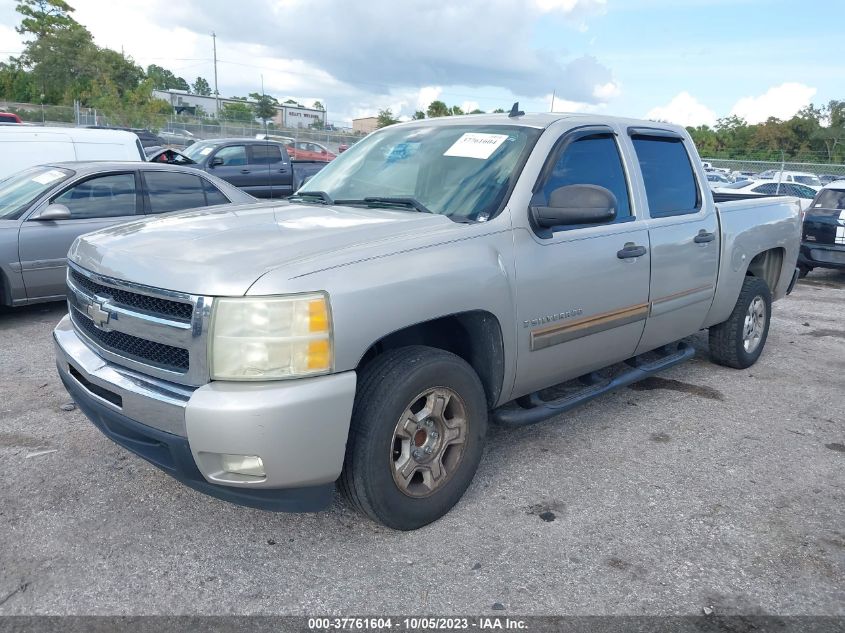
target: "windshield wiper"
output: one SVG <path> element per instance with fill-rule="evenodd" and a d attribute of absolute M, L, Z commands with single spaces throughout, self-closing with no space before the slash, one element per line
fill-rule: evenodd
<path fill-rule="evenodd" d="M 400 206 L 413 209 L 419 212 L 432 214 L 433 212 L 415 198 L 409 196 L 395 197 L 384 197 L 372 196 L 357 200 L 337 200 L 334 204 L 358 204 L 396 206 Z"/>
<path fill-rule="evenodd" d="M 299 200 L 308 201 L 304 198 L 317 198 L 324 204 L 334 204 L 334 202 L 330 196 L 324 191 L 301 191 L 289 197 L 288 200 Z"/>

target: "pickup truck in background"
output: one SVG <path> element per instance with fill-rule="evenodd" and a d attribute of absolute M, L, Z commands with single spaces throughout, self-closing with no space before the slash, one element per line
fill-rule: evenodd
<path fill-rule="evenodd" d="M 415 529 L 439 518 L 461 498 L 479 466 L 489 419 L 516 427 L 551 419 L 579 404 L 684 361 L 695 352 L 683 339 L 706 327 L 714 362 L 739 369 L 755 364 L 766 344 L 773 302 L 786 296 L 795 282 L 800 230 L 798 201 L 781 197 L 714 203 L 702 165 L 685 129 L 667 124 L 592 115 L 524 114 L 515 107 L 510 114 L 442 118 L 389 126 L 368 136 L 317 174 L 290 202 L 200 210 L 145 220 L 83 236 L 70 247 L 68 285 L 69 315 L 54 329 L 58 371 L 75 402 L 106 435 L 193 488 L 222 499 L 267 510 L 313 511 L 329 505 L 336 482 L 358 510 L 393 529 Z"/>
<path fill-rule="evenodd" d="M 803 224 L 802 239 L 798 260 L 799 276 L 804 277 L 815 268 L 845 269 L 845 181 L 835 181 L 822 188 L 805 212 Z"/>
<path fill-rule="evenodd" d="M 256 197 L 263 198 L 276 198 L 289 196 L 300 187 L 302 183 L 315 174 L 327 164 L 323 161 L 307 160 L 292 160 L 284 144 L 280 142 L 255 139 L 214 139 L 193 143 L 180 153 L 189 161 L 180 160 L 178 164 L 194 166 L 222 179 Z"/>

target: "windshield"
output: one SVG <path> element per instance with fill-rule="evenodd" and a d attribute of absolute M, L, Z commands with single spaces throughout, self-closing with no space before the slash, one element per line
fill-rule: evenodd
<path fill-rule="evenodd" d="M 794 181 L 805 185 L 816 186 L 821 186 L 822 183 L 818 177 L 814 175 L 794 175 Z"/>
<path fill-rule="evenodd" d="M 395 205 L 399 202 L 409 208 L 446 215 L 457 221 L 485 221 L 497 213 L 541 131 L 537 129 L 506 125 L 421 125 L 385 129 L 360 141 L 315 175 L 299 193 L 303 196 L 310 192 L 319 192 L 325 201 L 336 201 L 340 204 L 366 204 L 377 207 Z"/>
<path fill-rule="evenodd" d="M 203 158 L 212 152 L 216 144 L 212 143 L 195 143 L 180 152 L 195 162 L 200 162 Z"/>
<path fill-rule="evenodd" d="M 74 174 L 71 170 L 44 166 L 25 170 L 0 181 L 0 219 L 16 219 L 25 209 L 32 202 L 39 196 L 59 183 L 64 181 Z"/>
<path fill-rule="evenodd" d="M 845 189 L 825 189 L 820 192 L 814 201 L 812 205 L 813 208 L 817 208 L 833 210 L 845 210 Z"/>

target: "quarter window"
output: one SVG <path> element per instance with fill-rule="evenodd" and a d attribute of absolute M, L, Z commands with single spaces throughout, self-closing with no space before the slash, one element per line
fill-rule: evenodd
<path fill-rule="evenodd" d="M 72 219 L 105 218 L 135 215 L 137 196 L 135 178 L 134 174 L 115 174 L 97 177 L 89 179 L 72 187 L 51 201 L 63 205 L 70 210 Z"/>
<path fill-rule="evenodd" d="M 697 213 L 701 204 L 701 200 L 689 156 L 681 138 L 648 136 L 634 136 L 632 140 L 639 162 L 646 192 L 651 217 L 666 217 Z"/>
<path fill-rule="evenodd" d="M 159 171 L 148 171 L 144 174 L 152 213 L 162 213 L 206 206 L 206 197 L 202 180 L 199 176 L 183 173 Z"/>
<path fill-rule="evenodd" d="M 535 194 L 532 204 L 537 205 L 547 204 L 553 191 L 564 186 L 580 184 L 596 185 L 608 189 L 615 195 L 617 202 L 617 214 L 614 222 L 624 222 L 632 219 L 629 194 L 621 157 L 614 137 L 610 134 L 597 134 L 581 138 L 569 144 L 555 160 L 552 170 L 548 175 L 541 191 Z M 581 226 L 567 226 L 566 229 L 579 228 Z"/>

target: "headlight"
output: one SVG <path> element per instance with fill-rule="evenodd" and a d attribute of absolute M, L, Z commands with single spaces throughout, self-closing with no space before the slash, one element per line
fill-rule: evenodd
<path fill-rule="evenodd" d="M 328 299 L 324 293 L 307 294 L 275 297 L 237 298 L 215 298 L 212 320 L 209 354 L 212 380 L 267 380 L 307 376 L 327 373 L 331 370 L 333 357 L 331 320 Z"/>

